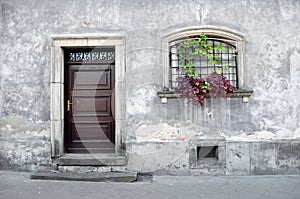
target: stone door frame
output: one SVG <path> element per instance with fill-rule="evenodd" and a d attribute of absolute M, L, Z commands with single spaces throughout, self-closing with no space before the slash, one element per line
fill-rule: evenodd
<path fill-rule="evenodd" d="M 124 37 L 119 36 L 108 37 L 78 36 L 52 36 L 51 57 L 51 76 L 50 109 L 51 131 L 51 157 L 58 157 L 65 154 L 64 147 L 64 96 L 64 47 L 90 47 L 113 46 L 115 47 L 115 97 L 116 97 L 115 104 L 115 153 L 118 155 L 124 155 L 123 145 L 124 141 L 124 135 L 126 111 L 125 97 L 125 41 Z"/>

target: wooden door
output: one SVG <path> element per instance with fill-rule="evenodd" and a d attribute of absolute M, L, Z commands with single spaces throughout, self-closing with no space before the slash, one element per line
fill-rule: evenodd
<path fill-rule="evenodd" d="M 114 48 L 98 48 L 86 49 L 81 48 L 77 49 L 65 49 L 65 123 L 65 144 L 66 152 L 71 153 L 115 153 L 115 131 L 114 110 L 115 102 L 114 93 L 115 73 Z"/>

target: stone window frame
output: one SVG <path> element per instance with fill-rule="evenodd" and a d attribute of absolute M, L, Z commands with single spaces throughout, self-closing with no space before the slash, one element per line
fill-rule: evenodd
<path fill-rule="evenodd" d="M 113 46 L 115 47 L 115 87 L 115 94 L 116 98 L 115 105 L 115 153 L 118 155 L 124 155 L 124 139 L 123 131 L 125 128 L 126 104 L 125 81 L 125 37 L 121 36 L 62 36 L 52 36 L 51 55 L 51 62 L 50 105 L 51 139 L 51 157 L 55 158 L 65 154 L 64 147 L 64 81 L 64 47 L 90 47 Z"/>
<path fill-rule="evenodd" d="M 170 50 L 170 43 L 174 41 L 192 36 L 203 34 L 213 37 L 224 38 L 224 40 L 231 40 L 237 44 L 236 48 L 238 52 L 237 59 L 237 64 L 238 82 L 239 88 L 236 93 L 232 94 L 228 94 L 228 97 L 237 98 L 242 98 L 244 102 L 248 102 L 249 98 L 253 92 L 251 89 L 247 88 L 245 76 L 244 53 L 244 36 L 240 33 L 236 31 L 231 30 L 217 27 L 189 27 L 191 28 L 186 28 L 178 30 L 174 32 L 169 33 L 164 36 L 162 40 L 162 70 L 163 80 L 162 84 L 163 86 L 163 90 L 158 92 L 158 95 L 161 99 L 161 103 L 167 103 L 168 98 L 176 98 L 177 96 L 170 88 L 169 78 L 170 62 L 170 56 L 169 58 Z"/>

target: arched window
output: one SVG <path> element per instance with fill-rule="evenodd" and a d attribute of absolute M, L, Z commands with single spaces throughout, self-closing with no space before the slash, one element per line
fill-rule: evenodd
<path fill-rule="evenodd" d="M 184 74 L 180 67 L 180 61 L 178 55 L 178 45 L 187 40 L 193 38 L 198 37 L 202 34 L 207 35 L 207 41 L 211 46 L 216 45 L 224 47 L 221 52 L 216 51 L 210 52 L 213 54 L 217 53 L 220 54 L 220 63 L 212 63 L 204 57 L 199 56 L 193 60 L 193 64 L 196 71 L 201 78 L 211 73 L 216 70 L 221 70 L 224 77 L 229 80 L 232 86 L 236 88 L 237 92 L 233 94 L 227 95 L 230 97 L 234 97 L 243 98 L 243 102 L 247 102 L 249 97 L 254 91 L 247 89 L 244 72 L 244 62 L 243 58 L 244 50 L 244 42 L 243 35 L 231 30 L 214 27 L 193 27 L 179 30 L 175 32 L 166 35 L 162 41 L 162 55 L 163 77 L 163 90 L 158 92 L 158 94 L 162 99 L 162 103 L 167 103 L 167 98 L 173 98 L 177 97 L 172 91 L 176 83 L 176 79 Z M 220 66 L 222 65 L 226 65 L 226 69 Z"/>
<path fill-rule="evenodd" d="M 217 64 L 213 64 L 208 62 L 207 58 L 200 56 L 193 60 L 195 69 L 198 74 L 202 77 L 206 75 L 211 74 L 214 70 L 218 69 L 222 70 L 223 76 L 227 78 L 233 86 L 237 89 L 244 89 L 245 87 L 243 56 L 244 51 L 243 46 L 243 39 L 242 35 L 233 31 L 229 30 L 222 29 L 214 27 L 198 27 L 196 28 L 190 28 L 181 30 L 174 33 L 169 34 L 163 38 L 163 86 L 165 89 L 172 90 L 172 88 L 176 82 L 176 78 L 179 76 L 184 75 L 182 71 L 179 66 L 179 62 L 177 48 L 180 44 L 186 40 L 197 37 L 202 34 L 204 34 L 208 37 L 207 41 L 210 45 L 215 46 L 213 45 L 223 46 L 225 49 L 220 52 L 213 51 L 212 54 L 219 53 L 221 62 Z M 220 68 L 220 64 L 228 66 L 226 70 L 224 68 Z"/>
<path fill-rule="evenodd" d="M 218 71 L 229 81 L 231 85 L 237 89 L 239 88 L 238 79 L 238 74 L 237 67 L 238 69 L 237 57 L 238 53 L 237 49 L 237 45 L 235 41 L 215 37 L 207 36 L 206 43 L 212 47 L 212 51 L 207 53 L 206 55 L 197 54 L 191 61 L 195 70 L 195 73 L 199 74 L 199 77 L 202 78 L 214 72 Z M 187 40 L 192 41 L 198 41 L 200 35 L 195 35 L 187 38 L 181 39 L 174 41 L 170 42 L 169 51 L 170 62 L 169 73 L 169 84 L 171 89 L 176 85 L 176 81 L 178 77 L 185 75 L 184 69 L 180 68 L 180 58 L 178 50 Z M 188 57 L 192 53 L 191 50 L 184 49 L 184 57 Z M 221 47 L 217 51 L 216 47 Z M 217 63 L 213 61 L 217 59 Z"/>

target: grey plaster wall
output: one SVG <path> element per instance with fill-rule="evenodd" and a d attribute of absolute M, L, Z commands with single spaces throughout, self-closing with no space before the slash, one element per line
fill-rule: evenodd
<path fill-rule="evenodd" d="M 235 141 L 229 140 L 220 144 L 222 155 L 219 154 L 219 160 L 205 159 L 191 160 L 191 154 L 188 155 L 189 148 L 191 147 L 191 143 L 183 142 L 151 142 L 129 143 L 128 152 L 129 159 L 127 167 L 134 171 L 143 172 L 152 172 L 156 174 L 187 175 L 273 175 L 277 174 L 286 175 L 300 174 L 300 155 L 299 151 L 300 147 L 300 140 L 271 140 Z"/>
<path fill-rule="evenodd" d="M 239 175 L 247 175 L 251 174 L 258 175 L 286 174 L 299 174 L 300 169 L 299 164 L 300 160 L 299 147 L 299 140 L 278 140 L 276 141 L 264 141 L 244 142 L 228 141 L 226 144 L 226 169 L 228 175 L 232 174 Z"/>
<path fill-rule="evenodd" d="M 194 26 L 213 26 L 230 29 L 242 33 L 245 37 L 245 67 L 246 85 L 255 91 L 248 104 L 243 104 L 241 100 L 233 99 L 228 100 L 222 110 L 224 114 L 224 132 L 229 135 L 237 135 L 243 132 L 251 133 L 257 131 L 267 130 L 286 138 L 292 138 L 296 129 L 300 127 L 300 36 L 299 32 L 300 22 L 300 1 L 296 0 L 218 0 L 214 1 L 200 0 L 101 0 L 67 0 L 63 1 L 57 0 L 0 0 L 1 9 L 0 22 L 1 27 L 0 72 L 0 142 L 1 146 L 0 163 L 0 168 L 7 168 L 11 165 L 16 165 L 20 168 L 28 169 L 26 162 L 37 165 L 50 161 L 50 123 L 50 57 L 51 35 L 101 34 L 114 33 L 122 35 L 126 38 L 126 108 L 127 112 L 126 121 L 128 138 L 134 138 L 135 126 L 142 124 L 155 124 L 159 122 L 180 121 L 192 120 L 196 124 L 201 124 L 202 129 L 209 128 L 210 118 L 208 114 L 210 106 L 199 109 L 184 105 L 182 101 L 176 99 L 170 100 L 168 104 L 161 104 L 157 91 L 161 90 L 162 80 L 162 61 L 161 42 L 164 35 L 170 32 L 183 28 Z M 14 150 L 27 151 L 29 155 L 13 152 Z M 35 152 L 31 149 L 44 152 Z M 28 142 L 24 146 L 23 141 Z M 39 147 L 35 146 L 38 141 Z M 24 156 L 29 159 L 24 160 Z"/>

